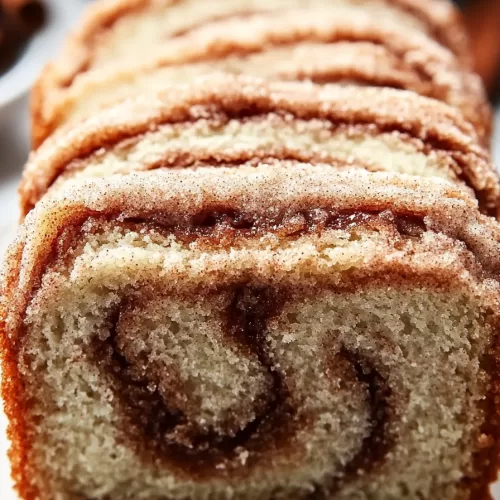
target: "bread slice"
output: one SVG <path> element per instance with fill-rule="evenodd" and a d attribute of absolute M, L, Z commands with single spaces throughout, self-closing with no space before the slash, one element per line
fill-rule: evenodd
<path fill-rule="evenodd" d="M 68 180 L 124 174 L 140 170 L 240 164 L 271 159 L 335 163 L 339 168 L 352 167 L 400 172 L 426 177 L 442 177 L 461 185 L 479 199 L 482 211 L 494 215 L 498 213 L 499 187 L 498 176 L 485 149 L 480 146 L 477 134 L 460 113 L 445 104 L 405 91 L 364 87 L 320 86 L 309 83 L 271 82 L 250 77 L 221 74 L 195 80 L 191 84 L 165 86 L 161 94 L 140 97 L 105 111 L 76 125 L 65 127 L 48 140 L 30 157 L 20 190 L 22 211 L 25 215 L 49 188 L 57 189 Z"/>
<path fill-rule="evenodd" d="M 307 78 L 324 83 L 348 80 L 363 84 L 388 85 L 410 89 L 460 107 L 487 142 L 491 128 L 491 113 L 479 78 L 465 69 L 451 52 L 432 39 L 429 34 L 461 33 L 461 28 L 450 5 L 445 2 L 387 1 L 276 0 L 216 1 L 204 2 L 200 0 L 103 2 L 92 8 L 58 59 L 48 66 L 35 87 L 33 95 L 33 139 L 36 147 L 61 124 L 92 113 L 96 110 L 142 90 L 149 91 L 171 80 L 180 80 L 215 70 L 256 74 L 272 78 Z M 342 42 L 362 44 L 346 52 Z M 317 44 L 327 44 L 318 51 Z M 359 51 L 365 55 L 358 60 Z M 337 62 L 339 52 L 344 53 Z"/>
<path fill-rule="evenodd" d="M 498 404 L 500 228 L 493 219 L 479 215 L 471 198 L 447 182 L 360 171 L 338 172 L 328 166 L 298 165 L 281 168 L 151 171 L 72 185 L 45 199 L 29 214 L 9 255 L 0 314 L 4 370 L 3 395 L 10 422 L 11 458 L 18 491 L 23 499 L 57 500 L 260 499 L 451 499 L 487 498 L 498 460 Z"/>

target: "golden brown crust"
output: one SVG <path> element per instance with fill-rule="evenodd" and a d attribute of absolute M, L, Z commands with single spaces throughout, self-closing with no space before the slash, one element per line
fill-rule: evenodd
<path fill-rule="evenodd" d="M 210 119 L 244 119 L 253 116 L 280 113 L 307 120 L 315 118 L 330 121 L 333 126 L 364 127 L 367 133 L 391 132 L 405 134 L 421 142 L 423 150 L 443 150 L 461 166 L 460 178 L 475 191 L 484 211 L 497 214 L 500 189 L 497 176 L 488 154 L 478 143 L 477 135 L 469 123 L 454 109 L 436 101 L 424 98 L 412 93 L 387 89 L 346 87 L 321 87 L 306 83 L 274 83 L 243 76 L 213 75 L 198 80 L 192 84 L 166 87 L 164 92 L 154 97 L 142 96 L 103 112 L 97 117 L 90 118 L 73 127 L 64 127 L 32 155 L 25 170 L 20 190 L 22 213 L 27 213 L 74 159 L 83 160 L 102 148 L 108 149 L 127 139 L 139 138 L 166 123 L 179 123 Z M 217 158 L 215 149 L 212 157 Z"/>
<path fill-rule="evenodd" d="M 80 75 L 91 68 L 95 41 L 102 29 L 108 29 L 118 19 L 131 13 L 162 5 L 166 8 L 181 1 L 170 1 L 160 2 L 135 0 L 118 2 L 113 1 L 98 7 L 91 8 L 80 27 L 68 42 L 61 57 L 48 66 L 35 86 L 32 102 L 33 132 L 33 146 L 38 147 L 48 135 L 53 132 L 66 112 L 64 102 L 59 103 L 57 93 L 64 90 L 74 79 L 76 75 Z M 392 2 L 394 5 L 424 21 L 433 33 L 453 34 L 450 38 L 456 39 L 452 46 L 463 46 L 458 52 L 465 53 L 463 47 L 465 38 L 457 18 L 457 14 L 447 1 L 419 2 L 412 0 L 400 0 Z M 488 117 L 482 90 L 471 92 L 471 99 L 480 102 L 483 109 L 477 119 L 478 122 L 484 122 L 481 127 L 487 135 Z M 226 26 L 222 20 L 220 28 L 215 22 L 216 34 L 231 35 L 231 19 L 229 19 Z M 220 50 L 220 39 L 209 44 L 212 57 Z M 416 40 L 416 47 L 426 52 L 426 37 L 422 36 L 421 40 Z M 275 25 L 272 8 L 268 15 L 278 31 L 290 23 Z M 371 25 L 372 37 L 379 38 L 377 25 Z M 321 2 L 297 3 L 301 6 L 309 6 L 321 5 Z M 360 39 L 361 33 L 355 34 L 356 29 L 347 39 Z M 319 21 L 321 16 L 317 16 L 319 25 L 318 37 L 324 28 Z M 398 44 L 402 47 L 406 46 L 404 35 Z M 350 15 L 345 21 L 350 22 L 350 16 L 356 27 L 355 16 Z M 188 32 L 186 38 L 187 46 L 192 45 Z M 413 33 L 406 31 L 405 35 L 409 38 L 419 32 Z M 307 17 L 307 8 L 303 14 L 297 17 L 301 18 Z M 386 44 L 394 35 L 385 36 Z M 287 10 L 284 15 L 291 16 L 293 12 Z M 283 33 L 279 36 L 274 35 L 275 40 L 283 37 Z M 308 37 L 315 34 L 313 29 Z M 232 16 L 238 16 L 238 10 Z M 207 47 L 206 40 L 202 46 Z M 226 55 L 228 49 L 224 48 Z M 243 12 L 248 14 L 248 9 Z M 208 58 L 208 53 L 203 57 Z"/>
<path fill-rule="evenodd" d="M 25 457 L 30 444 L 24 433 L 29 412 L 19 390 L 21 382 L 17 366 L 17 347 L 22 339 L 24 314 L 51 260 L 66 256 L 65 242 L 59 238 L 62 231 L 70 227 L 78 228 L 90 217 L 103 217 L 109 220 L 140 219 L 155 226 L 161 223 L 162 217 L 181 224 L 193 224 L 198 214 L 224 206 L 227 210 L 240 211 L 262 224 L 282 213 L 322 207 L 335 211 L 367 211 L 379 213 L 388 211 L 395 215 L 424 217 L 426 231 L 444 234 L 456 241 L 456 250 L 463 253 L 468 272 L 480 279 L 498 280 L 500 268 L 500 229 L 493 220 L 479 215 L 470 199 L 451 185 L 434 181 L 420 181 L 384 174 L 371 174 L 363 172 L 336 173 L 327 167 L 322 168 L 305 165 L 304 168 L 265 170 L 250 181 L 247 175 L 236 170 L 229 174 L 172 172 L 139 174 L 81 185 L 60 193 L 57 197 L 44 199 L 27 218 L 18 238 L 9 253 L 0 308 L 2 351 L 5 373 L 3 389 L 7 413 L 11 422 L 10 433 L 13 443 L 11 455 L 19 491 L 24 499 L 35 499 L 37 494 L 27 477 Z M 483 442 L 487 445 L 480 461 L 477 480 L 464 486 L 471 492 L 471 498 L 483 498 L 498 459 L 489 437 L 498 438 L 498 400 L 490 410 L 491 416 Z M 433 275 L 433 279 L 447 283 L 447 271 L 443 270 L 443 276 Z M 411 274 L 411 266 L 402 266 L 398 272 Z M 275 202 L 271 208 L 265 201 L 271 197 Z M 424 274 L 425 265 L 418 271 Z M 381 264 L 385 256 L 379 256 Z"/>

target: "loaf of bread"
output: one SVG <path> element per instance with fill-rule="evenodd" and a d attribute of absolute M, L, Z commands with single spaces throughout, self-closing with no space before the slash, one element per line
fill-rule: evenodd
<path fill-rule="evenodd" d="M 59 56 L 45 69 L 33 91 L 33 148 L 19 189 L 23 223 L 8 253 L 0 290 L 0 353 L 3 363 L 3 400 L 8 417 L 13 479 L 23 500 L 487 500 L 499 464 L 500 446 L 500 182 L 487 149 L 491 136 L 491 113 L 478 77 L 471 72 L 466 40 L 456 10 L 445 0 L 104 0 L 91 6 Z"/>
<path fill-rule="evenodd" d="M 465 68 L 462 29 L 455 12 L 448 2 L 409 0 L 221 0 L 206 2 L 195 0 L 114 0 L 96 4 L 66 45 L 60 57 L 47 67 L 37 84 L 33 96 L 33 140 L 36 147 L 62 123 L 93 114 L 101 108 L 117 102 L 129 96 L 158 90 L 169 81 L 187 81 L 194 76 L 213 71 L 249 74 L 281 79 L 309 79 L 319 83 L 343 82 L 408 89 L 446 102 L 460 109 L 486 142 L 491 129 L 491 116 L 479 78 Z M 453 50 L 463 56 L 460 60 L 453 54 Z"/>

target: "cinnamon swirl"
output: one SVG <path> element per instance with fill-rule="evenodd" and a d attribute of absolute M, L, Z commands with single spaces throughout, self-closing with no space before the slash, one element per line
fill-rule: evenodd
<path fill-rule="evenodd" d="M 491 113 L 479 78 L 469 72 L 453 53 L 430 36 L 440 34 L 439 39 L 463 55 L 463 31 L 452 6 L 446 2 L 437 1 L 393 0 L 338 1 L 324 0 L 261 0 L 229 1 L 171 0 L 167 1 L 123 0 L 101 3 L 91 9 L 79 29 L 66 45 L 60 57 L 47 67 L 33 93 L 33 142 L 36 147 L 61 124 L 91 114 L 100 108 L 142 91 L 148 92 L 170 81 L 189 79 L 194 75 L 216 70 L 252 74 L 281 79 L 308 79 L 323 83 L 349 81 L 361 84 L 390 86 L 412 90 L 457 106 L 474 125 L 486 143 L 491 130 Z"/>
<path fill-rule="evenodd" d="M 245 76 L 234 76 L 221 74 L 200 78 L 190 84 L 166 86 L 161 94 L 148 97 L 143 96 L 104 111 L 77 124 L 64 127 L 45 142 L 30 158 L 20 190 L 23 214 L 27 213 L 49 188 L 56 189 L 70 179 L 105 176 L 162 168 L 232 165 L 272 159 L 330 163 L 340 167 L 363 167 L 369 170 L 386 170 L 426 177 L 443 177 L 463 186 L 477 197 L 483 212 L 497 215 L 500 189 L 497 176 L 488 153 L 479 143 L 478 135 L 459 112 L 443 103 L 401 90 L 345 86 L 320 86 L 304 82 L 270 82 Z"/>
<path fill-rule="evenodd" d="M 11 456 L 18 490 L 24 499 L 233 499 L 451 499 L 485 498 L 498 461 L 498 403 L 500 230 L 495 220 L 479 214 L 472 199 L 450 183 L 363 171 L 337 172 L 327 165 L 297 165 L 284 168 L 150 171 L 68 186 L 46 198 L 29 214 L 10 253 L 0 308 L 4 373 L 3 389 L 13 445 Z"/>

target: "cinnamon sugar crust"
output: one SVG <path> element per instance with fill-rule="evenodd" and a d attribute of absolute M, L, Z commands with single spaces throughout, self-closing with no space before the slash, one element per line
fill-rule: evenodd
<path fill-rule="evenodd" d="M 254 154 L 257 158 L 295 159 L 301 161 L 331 161 L 338 164 L 368 166 L 372 170 L 394 170 L 422 176 L 440 176 L 464 185 L 474 191 L 484 212 L 496 215 L 498 208 L 499 185 L 497 176 L 488 153 L 479 144 L 478 136 L 471 125 L 454 109 L 442 103 L 408 92 L 388 89 L 330 86 L 322 87 L 308 83 L 270 82 L 251 77 L 220 74 L 200 78 L 190 84 L 166 86 L 162 92 L 152 97 L 140 96 L 72 126 L 64 127 L 32 155 L 25 170 L 20 190 L 22 213 L 26 214 L 53 184 L 75 176 L 100 176 L 154 168 L 196 165 L 200 161 L 210 163 L 249 161 Z M 363 151 L 363 141 L 377 144 L 375 153 L 372 149 Z M 416 160 L 420 167 L 411 167 Z"/>
<path fill-rule="evenodd" d="M 306 165 L 272 169 L 256 167 L 251 173 L 235 170 L 223 171 L 153 171 L 70 186 L 41 201 L 28 216 L 10 253 L 1 303 L 5 376 L 3 389 L 11 422 L 12 458 L 17 485 L 23 498 L 47 498 L 47 484 L 63 488 L 46 470 L 41 470 L 34 428 L 44 428 L 45 422 L 32 426 L 37 397 L 36 384 L 22 366 L 32 355 L 28 345 L 36 339 L 36 315 L 62 305 L 66 279 L 71 291 L 86 290 L 93 280 L 104 280 L 113 297 L 125 293 L 102 266 L 108 258 L 117 263 L 112 242 L 115 238 L 124 258 L 129 249 L 145 250 L 148 245 L 163 245 L 164 256 L 176 253 L 180 259 L 169 272 L 171 285 L 200 298 L 199 288 L 223 291 L 212 307 L 225 309 L 227 284 L 247 282 L 242 292 L 233 293 L 230 336 L 244 349 L 239 353 L 266 366 L 266 351 L 253 350 L 237 335 L 246 335 L 245 316 L 256 329 L 265 323 L 273 331 L 294 312 L 286 305 L 277 304 L 273 294 L 278 292 L 285 304 L 296 304 L 294 296 L 310 286 L 316 291 L 315 301 L 321 302 L 317 290 L 333 286 L 337 293 L 368 293 L 379 288 L 401 293 L 450 294 L 450 304 L 462 293 L 495 322 L 499 309 L 500 231 L 496 222 L 479 214 L 472 199 L 448 183 L 361 171 L 340 173 L 327 166 Z M 387 452 L 399 454 L 400 413 L 408 406 L 395 379 L 383 366 L 347 343 L 330 369 L 331 378 L 341 369 L 343 379 L 354 388 L 365 386 L 367 408 L 372 408 L 372 437 L 378 432 L 385 447 L 367 454 L 381 478 L 393 467 Z M 496 389 L 493 365 L 487 364 L 490 381 L 473 389 L 486 392 L 490 407 L 471 409 L 475 430 L 463 455 L 477 457 L 463 467 L 466 472 L 457 491 L 447 484 L 441 498 L 484 498 L 497 467 L 498 411 L 492 395 Z M 109 336 L 115 364 L 124 355 L 127 363 L 136 363 L 137 347 L 125 340 L 129 332 L 143 333 L 142 318 L 154 320 L 159 311 L 150 301 L 163 301 L 160 311 L 170 311 L 172 294 L 161 300 L 157 294 L 162 278 L 146 270 L 157 262 L 149 257 L 144 262 L 123 260 L 123 272 L 131 265 L 127 280 L 146 280 L 152 291 L 134 285 L 126 294 L 141 293 L 139 299 L 122 306 L 120 315 L 101 324 L 101 329 L 116 324 L 116 333 Z M 102 371 L 102 381 L 108 381 L 118 397 L 114 411 L 123 416 L 125 447 L 134 450 L 138 467 L 148 471 L 148 458 L 134 447 L 144 441 L 143 431 L 133 423 L 133 411 L 120 387 Z M 347 470 L 341 481 L 321 480 L 310 495 L 326 499 L 336 490 L 340 498 L 349 498 L 369 484 L 356 472 L 351 478 Z M 314 256 L 314 248 L 334 234 L 339 249 L 326 260 Z M 300 447 L 287 451 L 275 440 L 266 453 L 275 453 L 278 461 L 299 456 Z M 136 378 L 131 381 L 115 367 L 111 371 L 130 389 L 141 391 Z M 194 256 L 186 260 L 186 251 L 214 256 L 197 269 Z M 223 268 L 217 264 L 230 248 L 240 256 Z M 353 470 L 362 469 L 375 482 L 368 464 L 353 458 Z M 92 495 L 76 477 L 71 494 Z M 491 331 L 492 339 L 477 350 L 494 353 L 496 333 Z M 281 490 L 285 498 L 306 498 L 299 489 Z M 380 352 L 390 360 L 393 347 L 378 339 Z M 259 452 L 246 443 L 250 470 Z M 188 407 L 178 402 L 190 416 L 200 411 L 194 398 Z M 179 459 L 174 465 L 183 471 L 180 477 L 191 477 L 190 468 Z M 193 435 L 177 428 L 174 440 L 191 439 Z M 237 498 L 239 464 L 232 475 Z M 163 243 L 168 234 L 176 236 L 176 246 Z M 289 268 L 292 249 L 297 249 L 295 267 Z M 146 377 L 155 381 L 161 375 L 152 368 Z M 262 390 L 272 381 L 263 371 Z M 103 370 L 107 370 L 106 356 L 98 355 Z M 295 422 L 304 430 L 303 420 L 290 420 L 290 416 L 284 422 Z M 261 411 L 271 411 L 264 399 Z M 220 480 L 230 481 L 220 468 Z M 208 477 L 197 479 L 207 488 Z M 125 498 L 114 491 L 109 498 Z M 61 498 L 72 498 L 64 488 Z M 149 398 L 144 405 L 159 405 Z M 281 251 L 291 255 L 280 260 Z M 210 483 L 217 498 L 217 485 Z M 284 425 L 284 432 L 296 432 Z M 147 491 L 156 491 L 150 482 Z M 259 497 L 268 498 L 264 489 Z"/>
<path fill-rule="evenodd" d="M 450 73 L 447 77 L 441 76 L 441 85 L 436 85 L 434 93 L 457 104 L 462 103 L 466 112 L 487 140 L 490 119 L 483 91 L 477 80 L 466 72 L 461 76 L 454 56 L 425 35 L 430 24 L 440 25 L 439 33 L 451 32 L 462 38 L 456 13 L 447 2 L 395 2 L 369 1 L 362 4 L 355 2 L 342 2 L 332 5 L 323 1 L 269 2 L 259 1 L 233 3 L 218 1 L 205 8 L 195 1 L 175 2 L 113 2 L 91 8 L 80 28 L 68 42 L 60 58 L 48 66 L 35 88 L 33 95 L 33 137 L 35 148 L 62 123 L 71 117 L 75 99 L 83 101 L 88 89 L 101 85 L 105 96 L 106 82 L 112 87 L 111 75 L 130 81 L 130 75 L 147 70 L 151 74 L 153 66 L 210 60 L 224 66 L 224 57 L 265 51 L 275 45 L 279 45 L 310 41 L 331 42 L 340 40 L 374 42 L 406 52 L 405 61 L 424 73 Z M 468 113 L 465 99 L 460 99 L 461 87 L 478 103 L 477 114 Z M 132 61 L 143 60 L 146 54 L 146 61 L 134 69 Z M 458 82 L 452 91 L 449 84 L 451 79 Z M 378 20 L 377 26 L 371 21 L 375 16 Z M 335 73 L 330 73 L 330 77 L 335 79 Z M 168 14 L 164 22 L 159 23 Z"/>
<path fill-rule="evenodd" d="M 335 83 L 387 87 L 410 90 L 427 97 L 435 98 L 458 108 L 475 128 L 482 141 L 488 144 L 491 133 L 492 115 L 479 77 L 460 68 L 449 65 L 429 55 L 424 49 L 426 39 L 409 42 L 408 33 L 398 26 L 400 32 L 387 30 L 383 44 L 371 33 L 367 41 L 331 41 L 323 43 L 305 42 L 290 44 L 281 42 L 273 48 L 271 39 L 277 35 L 269 31 L 268 38 L 260 46 L 255 42 L 242 44 L 236 40 L 228 41 L 227 52 L 222 58 L 207 52 L 208 60 L 204 60 L 203 50 L 194 55 L 195 40 L 186 40 L 182 42 L 191 55 L 187 55 L 178 42 L 169 48 L 163 47 L 160 55 L 151 54 L 145 59 L 129 64 L 108 67 L 98 72 L 79 77 L 70 87 L 64 88 L 61 92 L 53 91 L 54 124 L 59 125 L 88 116 L 103 108 L 137 95 L 155 90 L 161 91 L 165 83 L 183 83 L 218 70 L 234 74 L 246 74 L 280 80 L 306 80 L 321 84 Z M 340 39 L 347 38 L 363 40 L 362 36 L 349 32 L 349 23 L 353 16 L 347 16 L 346 22 L 339 16 L 334 18 L 338 25 Z M 186 62 L 185 57 L 195 57 L 199 62 Z M 241 28 L 235 27 L 233 32 L 241 35 Z M 214 27 L 214 33 L 220 34 L 220 27 Z M 203 41 L 200 46 L 206 48 L 210 45 Z M 247 21 L 242 21 L 246 29 L 250 29 Z M 271 27 L 276 28 L 276 23 L 273 19 Z M 335 26 L 329 23 L 333 34 Z M 289 23 L 284 26 L 293 31 Z M 324 40 L 332 40 L 329 34 Z"/>

